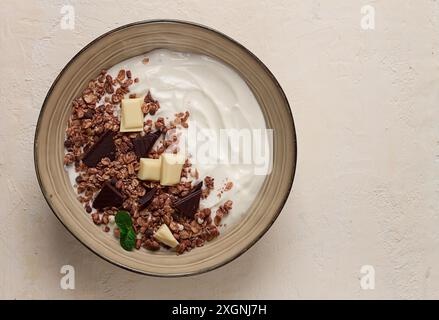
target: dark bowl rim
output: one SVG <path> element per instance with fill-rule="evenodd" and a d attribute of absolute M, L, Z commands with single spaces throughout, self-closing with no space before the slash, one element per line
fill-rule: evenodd
<path fill-rule="evenodd" d="M 239 257 L 247 251 L 266 234 L 277 219 L 285 205 L 291 193 L 297 165 L 297 138 L 294 119 L 289 102 L 283 89 L 273 74 L 265 64 L 252 52 L 240 43 L 232 38 L 221 32 L 205 25 L 189 21 L 174 19 L 152 19 L 138 21 L 120 26 L 109 31 L 101 35 L 90 42 L 71 58 L 58 75 L 53 82 L 43 102 L 38 118 L 34 136 L 33 152 L 34 158 L 34 165 L 39 186 L 46 201 L 52 212 L 55 216 L 68 231 L 75 238 L 84 246 L 93 253 L 102 259 L 118 267 L 134 273 L 161 278 L 170 278 L 194 276 L 202 274 L 219 268 L 231 262 Z M 108 36 L 117 31 L 131 27 L 141 25 L 151 24 L 153 23 L 180 24 L 193 26 L 213 32 L 236 45 L 248 53 L 268 74 L 273 82 L 279 89 L 288 107 L 288 112 L 290 116 L 292 125 L 292 136 L 294 152 L 294 160 L 292 173 L 289 186 L 280 206 L 270 222 L 257 238 L 254 239 L 248 246 L 232 257 L 217 264 L 211 267 L 200 270 L 196 272 L 189 272 L 178 274 L 170 274 L 170 275 L 145 272 L 140 270 L 131 268 L 125 265 L 120 264 L 100 254 L 92 249 L 82 241 L 66 226 L 55 211 L 53 207 L 41 180 L 37 155 L 38 142 L 37 138 L 39 134 L 41 119 L 46 107 L 47 101 L 60 78 L 73 62 L 85 51 L 90 47 L 103 38 Z"/>

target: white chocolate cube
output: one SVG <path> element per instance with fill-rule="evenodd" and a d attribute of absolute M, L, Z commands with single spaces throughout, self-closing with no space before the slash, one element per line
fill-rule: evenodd
<path fill-rule="evenodd" d="M 179 243 L 175 238 L 166 224 L 162 224 L 158 230 L 153 235 L 155 239 L 172 248 L 176 247 Z"/>
<path fill-rule="evenodd" d="M 141 180 L 156 181 L 160 181 L 161 169 L 161 159 L 140 158 L 140 168 L 138 172 L 138 178 Z"/>
<path fill-rule="evenodd" d="M 144 117 L 141 107 L 143 103 L 143 98 L 137 98 L 133 99 L 122 99 L 121 106 L 121 119 L 120 132 L 134 132 L 143 131 Z"/>
<path fill-rule="evenodd" d="M 176 154 L 166 153 L 161 155 L 162 164 L 161 165 L 161 171 L 160 184 L 166 186 L 172 186 L 177 184 L 180 182 L 181 174 L 182 169 L 185 162 L 185 156 L 181 154 Z"/>

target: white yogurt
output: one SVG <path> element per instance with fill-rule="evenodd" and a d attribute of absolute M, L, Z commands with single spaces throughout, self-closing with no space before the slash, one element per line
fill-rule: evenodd
<path fill-rule="evenodd" d="M 230 67 L 209 57 L 197 54 L 176 52 L 161 49 L 121 62 L 107 71 L 115 78 L 120 69 L 131 70 L 133 79 L 137 77 L 140 81 L 130 86 L 130 93 L 135 93 L 138 97 L 145 96 L 150 89 L 154 99 L 159 101 L 161 107 L 154 117 L 150 117 L 154 120 L 161 116 L 168 120 L 174 120 L 175 113 L 189 111 L 189 128 L 208 129 L 219 133 L 220 129 L 265 129 L 266 125 L 262 112 L 256 99 L 244 80 Z M 228 229 L 241 220 L 255 198 L 263 183 L 265 176 L 254 174 L 255 165 L 243 164 L 208 164 L 201 161 L 192 164 L 199 172 L 201 180 L 207 175 L 215 178 L 215 188 L 207 199 L 201 200 L 201 207 L 211 207 L 213 216 L 217 208 L 227 200 L 233 200 L 233 208 L 228 215 L 222 220 L 223 226 L 222 230 Z M 223 193 L 220 198 L 216 195 L 227 180 L 232 181 L 234 185 L 231 190 Z M 67 169 L 73 185 L 76 174 L 72 165 Z M 231 146 L 233 152 L 242 157 L 241 150 L 236 150 Z M 188 153 L 193 154 L 190 138 Z M 149 58 L 149 64 L 142 63 L 145 57 Z"/>

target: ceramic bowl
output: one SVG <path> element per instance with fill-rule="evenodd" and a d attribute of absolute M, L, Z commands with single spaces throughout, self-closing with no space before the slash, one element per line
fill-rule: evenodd
<path fill-rule="evenodd" d="M 182 276 L 202 273 L 226 264 L 248 250 L 271 226 L 281 211 L 292 186 L 296 164 L 296 139 L 294 123 L 287 99 L 275 77 L 259 59 L 240 44 L 221 33 L 204 26 L 181 21 L 161 20 L 157 21 L 144 21 L 123 26 L 106 33 L 90 43 L 71 60 L 55 80 L 46 97 L 38 121 L 34 144 L 35 167 L 41 189 L 49 205 L 62 224 L 83 244 L 102 258 L 114 264 L 132 271 L 155 276 Z M 253 92 L 260 105 L 268 127 L 273 129 L 273 165 L 271 173 L 266 176 L 263 186 L 244 218 L 230 230 L 204 246 L 179 256 L 163 251 L 153 253 L 146 250 L 135 250 L 130 252 L 123 250 L 117 240 L 94 225 L 77 199 L 63 165 L 64 148 L 63 143 L 72 100 L 79 95 L 86 86 L 89 80 L 96 77 L 102 69 L 107 69 L 126 59 L 146 53 L 157 48 L 165 48 L 178 51 L 199 53 L 213 57 L 233 67 L 247 83 Z"/>

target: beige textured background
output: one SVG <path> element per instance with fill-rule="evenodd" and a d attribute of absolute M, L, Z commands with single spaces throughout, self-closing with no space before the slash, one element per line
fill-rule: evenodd
<path fill-rule="evenodd" d="M 0 123 L 0 298 L 362 298 L 439 298 L 439 2 L 426 0 L 338 1 L 249 1 L 202 1 L 162 0 L 136 1 L 46 0 L 32 1 L 2 0 L 0 6 L 0 104 L 2 109 Z M 194 21 L 216 28 L 241 42 L 267 64 L 282 85 L 291 103 L 297 126 L 299 158 L 294 190 L 278 220 L 262 240 L 244 255 L 221 269 L 200 276 L 178 279 L 159 279 L 137 275 L 117 268 L 95 256 L 75 240 L 54 217 L 42 197 L 35 177 L 32 154 L 34 129 L 43 99 L 56 75 L 75 53 L 97 36 L 113 28 L 134 21 L 153 18 L 174 18 Z M 76 272 L 76 289 L 68 291 L 60 289 L 60 267 L 65 264 L 74 265 Z M 60 9 L 65 4 L 73 4 L 76 11 L 76 27 L 73 31 L 60 29 Z M 360 26 L 361 6 L 372 3 L 376 11 L 376 30 L 363 31 Z M 376 272 L 376 289 L 367 291 L 360 289 L 361 265 L 374 265 Z"/>

